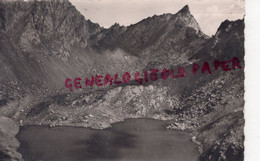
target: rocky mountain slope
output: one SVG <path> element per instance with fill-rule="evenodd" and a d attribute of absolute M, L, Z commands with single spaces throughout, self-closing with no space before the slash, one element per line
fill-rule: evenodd
<path fill-rule="evenodd" d="M 14 125 L 13 121 L 20 125 L 79 126 L 97 128 L 105 128 L 116 122 L 129 118 L 153 118 L 173 121 L 167 129 L 191 130 L 194 136 L 193 140 L 200 148 L 201 153 L 200 160 L 221 160 L 236 161 L 243 160 L 243 132 L 244 120 L 243 115 L 244 71 L 244 24 L 243 20 L 223 22 L 214 36 L 210 38 L 202 32 L 198 24 L 186 6 L 175 14 L 154 15 L 135 24 L 127 27 L 116 24 L 106 29 L 84 18 L 68 0 L 33 1 L 8 1 L 0 0 L 0 7 L 0 78 L 0 115 L 6 124 Z M 133 75 L 137 71 L 143 73 L 152 69 L 172 69 L 177 73 L 179 66 L 186 70 L 186 75 L 177 79 L 170 76 L 165 80 L 160 78 L 156 81 L 149 80 L 141 85 L 134 80 L 126 84 L 118 84 L 102 86 L 83 87 L 82 89 L 74 89 L 72 93 L 64 84 L 66 78 L 89 78 L 96 75 L 117 74 L 121 77 L 126 71 Z M 9 139 L 1 140 L 0 157 L 13 160 L 22 158 L 15 151 L 18 145 L 14 143 L 11 149 L 4 142 Z M 210 71 L 206 70 L 202 73 L 205 61 L 209 63 Z M 197 63 L 200 67 L 194 76 L 192 70 Z M 13 132 L 4 131 L 2 135 L 13 136 Z"/>

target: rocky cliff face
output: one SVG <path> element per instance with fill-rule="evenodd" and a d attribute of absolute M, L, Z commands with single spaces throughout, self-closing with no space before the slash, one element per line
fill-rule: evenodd
<path fill-rule="evenodd" d="M 97 128 L 107 128 L 112 123 L 124 120 L 126 118 L 135 118 L 140 117 L 173 120 L 172 124 L 167 127 L 170 129 L 193 130 L 194 140 L 198 141 L 201 148 L 201 160 L 243 160 L 243 111 L 244 75 L 243 71 L 244 63 L 244 24 L 243 20 L 223 22 L 214 36 L 210 38 L 201 31 L 198 24 L 186 6 L 175 14 L 154 15 L 135 24 L 127 27 L 116 24 L 106 29 L 84 18 L 68 0 L 33 1 L 2 1 L 0 3 L 0 64 L 0 115 L 14 120 L 21 125 L 79 126 Z M 121 75 L 127 72 L 133 73 L 165 68 L 177 70 L 180 66 L 187 70 L 187 74 L 184 78 L 150 81 L 141 85 L 134 81 L 127 84 L 97 87 L 85 88 L 71 92 L 65 87 L 64 82 L 67 77 L 72 78 L 79 77 L 83 78 L 98 74 L 116 74 Z M 211 72 L 202 73 L 203 62 L 208 62 Z M 196 75 L 192 74 L 193 63 L 197 63 L 200 67 Z M 232 61 L 235 56 L 240 62 L 241 70 L 237 64 L 233 70 L 232 63 L 237 63 L 236 59 Z M 214 64 L 214 60 L 219 60 L 216 71 Z M 8 155 L 6 150 L 2 150 L 3 155 Z"/>
<path fill-rule="evenodd" d="M 41 88 L 60 89 L 63 85 L 63 81 L 66 76 L 82 76 L 88 74 L 95 74 L 113 72 L 121 73 L 127 71 L 143 70 L 144 66 L 152 62 L 155 64 L 163 64 L 167 67 L 171 64 L 182 64 L 193 53 L 197 51 L 202 44 L 206 42 L 207 36 L 202 33 L 196 21 L 189 11 L 188 6 L 186 6 L 176 14 L 166 14 L 159 16 L 154 16 L 146 19 L 134 25 L 124 27 L 117 24 L 108 29 L 104 29 L 84 18 L 68 1 L 31 1 L 27 2 L 21 1 L 8 2 L 2 1 L 1 6 L 1 34 L 2 52 L 1 56 L 3 73 L 9 73 L 7 77 L 2 77 L 2 79 L 9 78 L 25 84 L 34 84 L 36 87 L 42 84 Z M 8 66 L 12 66 L 13 69 L 9 70 Z M 135 66 L 134 70 L 131 66 Z"/>

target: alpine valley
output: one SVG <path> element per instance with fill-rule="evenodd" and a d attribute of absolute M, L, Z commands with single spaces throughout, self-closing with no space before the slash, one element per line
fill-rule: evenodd
<path fill-rule="evenodd" d="M 27 125 L 36 125 L 90 127 L 94 129 L 101 129 L 108 128 L 114 123 L 123 121 L 128 118 L 151 118 L 161 120 L 172 120 L 167 127 L 168 130 L 183 130 L 192 132 L 192 141 L 197 144 L 200 152 L 199 161 L 243 161 L 244 155 L 244 117 L 243 113 L 244 105 L 244 20 L 231 21 L 227 20 L 221 23 L 214 36 L 210 37 L 204 34 L 190 11 L 188 6 L 184 6 L 181 10 L 174 14 L 170 13 L 149 17 L 135 24 L 125 27 L 116 23 L 109 28 L 103 28 L 87 19 L 67 0 L 30 1 L 16 0 L 0 0 L 0 160 L 23 160 L 21 154 L 17 150 L 19 143 L 15 136 L 18 132 L 20 127 Z M 143 73 L 152 69 L 172 69 L 176 72 L 179 67 L 183 67 L 188 74 L 182 78 L 174 79 L 170 76 L 165 80 L 160 78 L 156 81 L 148 81 L 141 84 L 133 80 L 126 84 L 115 84 L 103 86 L 85 86 L 80 89 L 74 89 L 71 93 L 64 83 L 67 78 L 89 78 L 96 75 L 117 74 L 122 77 L 128 71 L 132 76 L 137 72 Z M 200 71 L 204 62 L 208 62 L 212 73 Z M 239 60 L 241 68 L 232 68 L 232 61 L 234 57 Z M 200 67 L 194 76 L 192 69 L 194 64 L 198 64 Z M 218 70 L 214 66 L 214 60 L 220 60 Z M 225 71 L 221 69 L 232 69 Z"/>

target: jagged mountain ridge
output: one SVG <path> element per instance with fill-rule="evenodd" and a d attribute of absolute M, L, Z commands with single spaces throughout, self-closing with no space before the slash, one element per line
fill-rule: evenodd
<path fill-rule="evenodd" d="M 103 34 L 105 35 L 98 36 L 100 40 L 94 43 L 98 46 L 103 47 L 113 48 L 117 46 L 135 55 L 139 55 L 141 51 L 146 49 L 148 47 L 153 46 L 156 50 L 160 44 L 166 39 L 170 36 L 174 35 L 176 37 L 181 35 L 177 34 L 183 34 L 182 30 L 189 28 L 195 32 L 199 33 L 200 31 L 201 36 L 207 37 L 201 31 L 199 25 L 191 14 L 189 10 L 188 6 L 184 6 L 180 11 L 175 14 L 164 14 L 159 16 L 155 15 L 153 17 L 149 17 L 133 25 L 127 26 L 129 27 L 120 26 L 116 24 L 107 29 L 108 34 Z M 112 33 L 121 33 L 116 36 Z M 180 33 L 173 32 L 177 30 Z M 131 42 L 125 42 L 129 40 Z"/>
<path fill-rule="evenodd" d="M 165 81 L 161 80 L 145 85 L 116 86 L 107 88 L 89 89 L 70 93 L 64 86 L 65 77 L 87 77 L 97 74 L 117 73 L 121 74 L 127 71 L 134 72 L 156 68 L 160 69 L 170 67 L 182 66 L 186 69 L 191 69 L 191 63 L 201 64 L 205 61 L 211 62 L 215 59 L 228 60 L 235 56 L 243 63 L 244 49 L 244 24 L 242 20 L 234 21 L 226 21 L 221 24 L 215 36 L 210 38 L 202 33 L 196 21 L 190 13 L 187 5 L 176 14 L 166 14 L 147 18 L 136 24 L 126 27 L 115 24 L 107 30 L 87 20 L 66 0 L 61 1 L 53 0 L 51 1 L 33 1 L 27 2 L 19 1 L 11 2 L 1 1 L 0 6 L 1 33 L 0 60 L 0 77 L 1 85 L 0 114 L 13 119 L 21 125 L 48 125 L 52 126 L 61 125 L 100 128 L 109 127 L 111 123 L 121 121 L 127 118 L 142 117 L 160 119 L 175 119 L 172 129 L 191 129 L 204 147 L 200 160 L 215 160 L 229 158 L 242 159 L 243 147 L 243 106 L 243 70 L 236 70 L 228 72 L 219 71 L 212 74 L 199 74 L 195 77 L 188 71 L 188 77 L 176 80 L 169 79 Z M 211 135 L 213 139 L 207 140 L 207 135 Z"/>
<path fill-rule="evenodd" d="M 104 29 L 88 20 L 86 21 L 83 17 L 70 2 L 66 0 L 62 1 L 57 1 L 32 1 L 26 2 L 22 1 L 8 2 L 2 1 L 1 4 L 1 30 L 2 36 L 1 41 L 3 45 L 2 48 L 1 60 L 5 66 L 3 67 L 11 78 L 8 80 L 13 80 L 27 84 L 43 84 L 45 89 L 49 87 L 58 89 L 63 86 L 63 80 L 67 77 L 83 76 L 93 74 L 104 74 L 109 72 L 116 73 L 122 73 L 129 70 L 133 72 L 137 70 L 142 70 L 149 62 L 163 63 L 166 67 L 172 63 L 180 64 L 206 42 L 208 37 L 202 33 L 196 21 L 189 11 L 188 6 L 186 6 L 176 14 L 166 14 L 159 16 L 155 16 L 145 19 L 134 25 L 123 27 L 115 25 L 108 29 Z M 13 69 L 8 71 L 7 67 L 12 65 Z M 16 52 L 20 58 L 16 60 Z M 96 69 L 95 64 L 101 65 Z M 100 56 L 105 58 L 102 60 L 99 59 Z"/>

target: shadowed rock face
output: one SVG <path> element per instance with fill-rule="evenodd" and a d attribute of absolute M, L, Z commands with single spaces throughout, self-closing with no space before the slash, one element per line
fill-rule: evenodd
<path fill-rule="evenodd" d="M 5 79 L 9 78 L 14 81 L 22 82 L 23 84 L 33 84 L 42 88 L 58 89 L 64 86 L 63 82 L 66 77 L 73 76 L 81 76 L 90 74 L 111 73 L 142 70 L 150 62 L 155 62 L 163 64 L 168 67 L 171 64 L 180 64 L 185 61 L 190 55 L 198 50 L 207 41 L 208 37 L 202 33 L 196 21 L 189 11 L 188 6 L 186 6 L 176 14 L 166 14 L 147 18 L 134 25 L 126 27 L 116 24 L 107 29 L 102 28 L 97 24 L 85 19 L 69 1 L 28 1 L 30 2 L 19 1 L 9 2 L 1 1 L 1 43 L 4 44 L 1 48 L 1 68 L 4 74 L 1 79 Z M 9 76 L 4 76 L 7 72 Z M 8 68 L 11 65 L 12 69 Z"/>
<path fill-rule="evenodd" d="M 127 27 L 116 24 L 106 29 L 84 18 L 68 0 L 35 1 L 6 1 L 0 0 L 0 67 L 0 115 L 11 118 L 17 121 L 22 125 L 29 125 L 45 124 L 53 126 L 58 125 L 78 126 L 98 128 L 109 127 L 111 123 L 121 121 L 127 118 L 141 117 L 163 119 L 176 119 L 175 123 L 168 127 L 175 129 L 188 129 L 192 130 L 197 139 L 203 146 L 201 160 L 243 160 L 243 127 L 244 121 L 242 112 L 244 104 L 243 96 L 244 90 L 243 82 L 244 78 L 244 20 L 230 21 L 226 20 L 222 23 L 214 36 L 210 38 L 202 32 L 198 24 L 190 12 L 188 6 L 183 7 L 178 13 L 172 14 L 155 15 Z M 115 74 L 122 75 L 126 72 L 134 73 L 154 69 L 172 68 L 176 71 L 180 66 L 187 70 L 187 77 L 178 79 L 169 78 L 165 80 L 151 81 L 142 85 L 132 82 L 127 85 L 119 85 L 87 88 L 80 90 L 76 90 L 72 93 L 64 86 L 64 82 L 67 77 L 72 78 L 79 77 L 84 78 L 97 75 Z M 213 60 L 225 61 L 232 60 L 235 56 L 240 62 L 242 68 L 224 72 L 221 67 L 215 72 Z M 209 64 L 212 74 L 205 73 L 201 74 L 201 68 L 195 77 L 192 73 L 192 64 L 197 63 L 201 67 L 206 60 Z"/>

